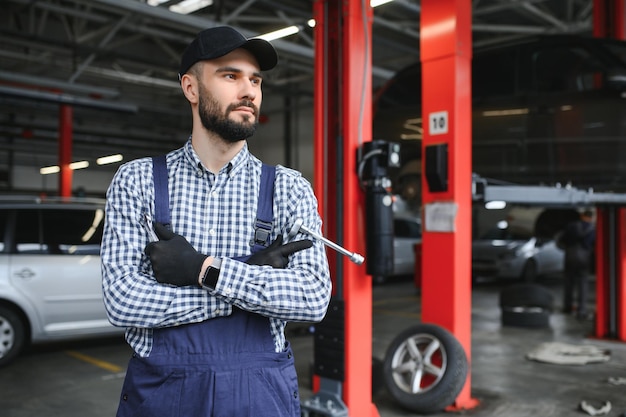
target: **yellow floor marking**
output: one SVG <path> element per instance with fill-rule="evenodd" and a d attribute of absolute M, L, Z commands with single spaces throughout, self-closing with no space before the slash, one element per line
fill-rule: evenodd
<path fill-rule="evenodd" d="M 105 361 L 100 360 L 90 356 L 82 354 L 78 352 L 74 351 L 65 351 L 70 356 L 80 360 L 91 364 L 103 369 L 113 372 L 120 372 L 123 368 Z"/>

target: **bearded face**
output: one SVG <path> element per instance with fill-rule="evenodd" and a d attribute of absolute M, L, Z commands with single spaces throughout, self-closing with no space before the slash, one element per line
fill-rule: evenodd
<path fill-rule="evenodd" d="M 258 125 L 258 109 L 252 101 L 246 100 L 233 104 L 229 105 L 222 114 L 219 101 L 207 90 L 202 82 L 199 82 L 199 114 L 202 124 L 207 131 L 213 132 L 220 136 L 223 140 L 229 143 L 234 143 L 245 140 L 254 134 Z M 237 121 L 230 119 L 230 115 L 233 110 L 242 106 L 251 107 L 254 111 L 254 115 L 244 115 L 243 121 Z"/>

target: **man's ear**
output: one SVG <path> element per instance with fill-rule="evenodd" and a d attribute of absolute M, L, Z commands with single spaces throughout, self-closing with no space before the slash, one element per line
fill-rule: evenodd
<path fill-rule="evenodd" d="M 193 104 L 198 102 L 198 81 L 196 77 L 187 73 L 182 75 L 180 82 L 181 82 L 181 88 L 185 96 L 189 102 Z"/>

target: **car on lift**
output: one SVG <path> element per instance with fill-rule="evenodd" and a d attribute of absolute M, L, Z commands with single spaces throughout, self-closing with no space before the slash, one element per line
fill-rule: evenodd
<path fill-rule="evenodd" d="M 626 192 L 626 126 L 623 122 L 626 118 L 626 41 L 570 35 L 547 35 L 527 38 L 506 43 L 474 48 L 472 60 L 472 170 L 483 178 L 518 184 L 570 184 L 581 189 L 592 187 L 597 191 Z M 374 100 L 373 138 L 401 143 L 402 166 L 392 174 L 395 193 L 420 202 L 422 126 L 421 101 L 421 66 L 419 62 L 399 72 L 376 93 Z"/>
<path fill-rule="evenodd" d="M 507 220 L 502 220 L 494 227 L 477 239 L 472 241 L 472 277 L 473 281 L 484 278 L 514 279 L 532 283 L 542 276 L 559 276 L 563 273 L 564 261 L 564 252 L 557 247 L 554 238 L 540 238 L 530 235 L 513 231 L 509 228 Z"/>
<path fill-rule="evenodd" d="M 530 283 L 540 278 L 553 277 L 562 278 L 564 269 L 564 251 L 556 244 L 556 238 L 568 223 L 579 218 L 577 210 L 573 208 L 512 207 L 508 211 L 505 219 L 497 221 L 496 225 L 489 229 L 479 237 L 472 240 L 472 278 L 474 282 L 482 278 L 518 280 Z"/>
<path fill-rule="evenodd" d="M 47 198 L 16 196 L 1 196 L 0 201 L 0 366 L 8 364 L 30 343 L 36 343 L 121 334 L 123 329 L 112 326 L 108 321 L 103 301 L 100 260 L 100 248 L 104 219 L 104 201 L 99 199 L 75 198 Z"/>

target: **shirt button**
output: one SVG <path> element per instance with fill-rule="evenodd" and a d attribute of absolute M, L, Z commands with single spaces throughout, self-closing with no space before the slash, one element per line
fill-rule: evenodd
<path fill-rule="evenodd" d="M 199 178 L 203 176 L 203 170 L 199 168 L 198 170 L 197 168 L 196 175 Z"/>
<path fill-rule="evenodd" d="M 215 312 L 216 316 L 217 315 L 221 313 L 221 310 L 220 309 L 216 309 Z"/>
<path fill-rule="evenodd" d="M 211 229 L 210 228 L 209 233 L 211 236 L 215 236 L 216 234 L 216 233 L 215 229 Z"/>
<path fill-rule="evenodd" d="M 231 287 L 227 287 L 225 290 L 225 293 L 229 295 L 230 295 L 232 291 Z"/>
<path fill-rule="evenodd" d="M 217 191 L 212 191 L 211 194 L 212 197 L 217 197 L 218 193 Z"/>

